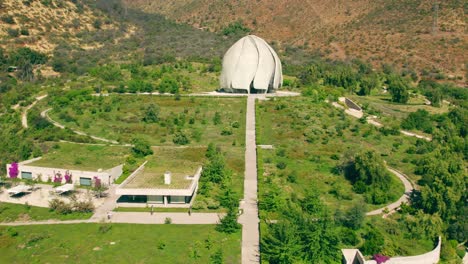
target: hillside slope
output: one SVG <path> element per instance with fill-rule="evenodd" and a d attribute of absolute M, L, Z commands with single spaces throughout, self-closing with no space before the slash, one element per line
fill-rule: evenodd
<path fill-rule="evenodd" d="M 219 31 L 234 21 L 240 21 L 258 35 L 270 41 L 275 41 L 285 49 L 288 45 L 303 46 L 312 50 L 318 50 L 330 58 L 361 58 L 370 60 L 375 65 L 390 63 L 403 67 L 407 66 L 428 72 L 440 72 L 455 78 L 464 78 L 467 45 L 466 12 L 463 1 L 456 0 L 440 1 L 437 8 L 430 0 L 357 0 L 353 1 L 333 0 L 279 0 L 275 1 L 263 0 L 252 1 L 246 0 L 229 1 L 217 0 L 124 0 L 127 6 L 148 12 L 159 13 L 180 22 L 187 23 L 197 28 Z M 434 18 L 437 13 L 437 27 L 433 28 Z"/>
<path fill-rule="evenodd" d="M 12 49 L 25 46 L 44 53 L 51 53 L 57 45 L 63 42 L 75 45 L 83 49 L 92 49 L 100 46 L 99 43 L 87 41 L 81 42 L 81 36 L 85 33 L 116 28 L 117 24 L 109 19 L 104 13 L 90 7 L 78 0 L 71 1 L 59 0 L 49 0 L 45 1 L 33 0 L 0 0 L 0 47 L 6 49 Z"/>

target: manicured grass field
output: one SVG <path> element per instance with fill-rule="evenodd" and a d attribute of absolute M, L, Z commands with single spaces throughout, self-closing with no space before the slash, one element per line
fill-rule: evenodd
<path fill-rule="evenodd" d="M 229 235 L 217 232 L 214 225 L 146 225 L 124 224 L 74 224 L 72 225 L 49 225 L 6 227 L 0 227 L 0 254 L 2 263 L 166 263 L 170 264 L 183 263 L 209 263 L 211 255 L 219 249 L 223 251 L 223 263 L 240 263 L 241 243 L 241 232 Z"/>
<path fill-rule="evenodd" d="M 114 209 L 114 211 L 119 212 L 151 212 L 151 207 L 118 207 Z M 154 207 L 152 212 L 177 212 L 188 213 L 188 209 L 186 208 L 172 208 L 158 207 Z M 210 209 L 198 209 L 192 208 L 192 212 L 205 213 L 213 213 L 226 212 L 226 209 L 220 208 L 212 210 Z"/>
<path fill-rule="evenodd" d="M 53 219 L 62 220 L 89 219 L 92 215 L 92 213 L 77 213 L 75 212 L 67 215 L 59 214 L 46 208 L 33 206 L 29 206 L 18 204 L 0 202 L 0 222 L 26 221 L 36 221 Z"/>
<path fill-rule="evenodd" d="M 125 159 L 130 153 L 130 147 L 108 146 L 85 145 L 66 143 L 48 143 L 43 145 L 47 152 L 47 154 L 43 155 L 42 159 L 29 164 L 33 166 L 60 168 L 97 171 L 99 169 L 106 170 L 124 163 Z"/>

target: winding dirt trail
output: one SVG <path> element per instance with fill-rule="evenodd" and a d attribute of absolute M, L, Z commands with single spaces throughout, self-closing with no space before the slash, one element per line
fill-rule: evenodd
<path fill-rule="evenodd" d="M 47 97 L 49 95 L 45 94 L 47 95 L 41 95 L 43 96 L 36 97 L 36 99 L 31 105 L 27 106 L 23 112 L 22 113 L 21 117 L 21 121 L 23 128 L 28 128 L 27 112 L 33 107 L 41 100 Z"/>

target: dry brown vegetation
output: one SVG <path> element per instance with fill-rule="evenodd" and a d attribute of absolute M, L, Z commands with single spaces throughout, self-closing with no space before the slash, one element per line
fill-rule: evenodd
<path fill-rule="evenodd" d="M 230 23 L 240 21 L 258 35 L 270 41 L 275 41 L 281 50 L 290 45 L 303 46 L 312 50 L 319 50 L 328 57 L 336 59 L 357 58 L 368 59 L 375 65 L 390 63 L 403 67 L 408 66 L 419 70 L 440 71 L 453 79 L 465 78 L 467 41 L 465 6 L 460 0 L 439 1 L 437 30 L 433 32 L 434 0 L 395 0 L 391 1 L 381 0 L 372 1 L 368 0 L 347 1 L 337 0 L 280 0 L 276 1 L 262 0 L 253 1 L 245 0 L 231 1 L 213 0 L 124 0 L 129 7 L 140 9 L 146 12 L 160 13 L 172 19 L 211 31 L 220 31 Z"/>
<path fill-rule="evenodd" d="M 117 25 L 101 12 L 91 8 L 79 1 L 57 0 L 0 0 L 0 48 L 11 49 L 25 46 L 41 52 L 48 53 L 53 51 L 59 41 L 65 41 L 87 49 L 94 47 L 99 47 L 100 43 L 82 43 L 80 37 L 80 33 L 85 32 L 95 31 L 99 29 L 105 30 L 115 28 Z M 18 35 L 14 36 L 16 30 Z"/>

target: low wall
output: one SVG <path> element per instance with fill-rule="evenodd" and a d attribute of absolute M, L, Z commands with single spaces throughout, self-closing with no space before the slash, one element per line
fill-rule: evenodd
<path fill-rule="evenodd" d="M 441 241 L 441 237 L 439 237 L 437 246 L 431 251 L 421 255 L 404 257 L 393 257 L 386 261 L 385 264 L 434 264 L 438 263 L 440 259 Z M 377 264 L 376 260 L 370 260 L 363 262 L 363 257 L 359 250 L 349 249 L 343 249 L 342 251 L 343 255 L 343 259 L 342 264 L 360 264 L 362 263 L 367 264 Z"/>
<path fill-rule="evenodd" d="M 361 107 L 360 107 L 355 103 L 351 100 L 347 98 L 345 98 L 345 104 L 350 108 L 358 111 L 362 111 Z"/>

